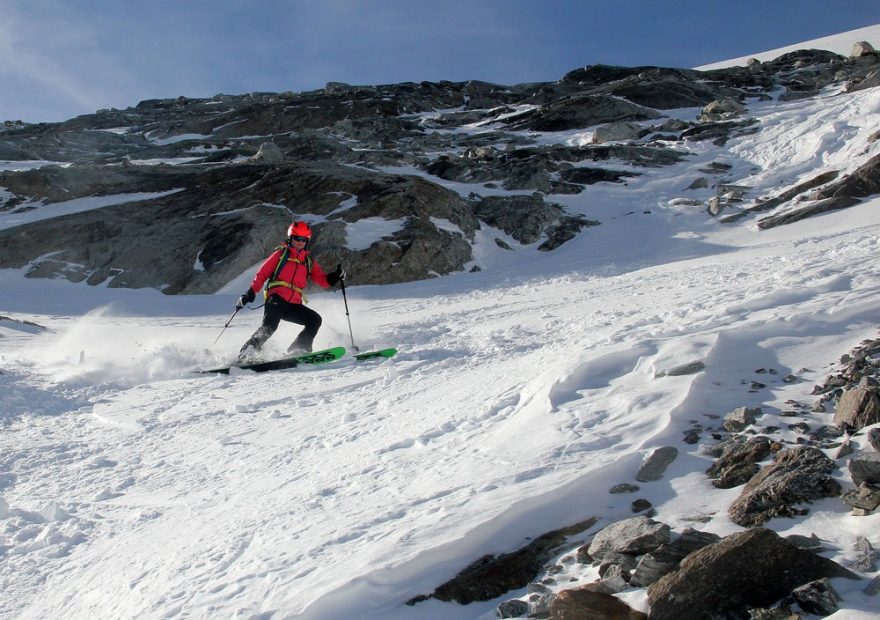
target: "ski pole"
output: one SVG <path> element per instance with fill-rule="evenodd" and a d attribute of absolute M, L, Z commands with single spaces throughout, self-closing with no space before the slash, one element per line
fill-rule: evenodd
<path fill-rule="evenodd" d="M 339 280 L 340 283 L 344 301 L 346 317 L 347 317 L 351 340 L 352 347 L 355 351 L 359 351 L 361 349 L 355 345 L 353 337 L 353 333 L 351 325 L 350 315 L 346 296 L 344 280 Z"/>
<path fill-rule="evenodd" d="M 228 319 L 220 333 L 212 344 L 212 348 L 213 347 L 225 331 L 241 308 L 236 308 L 232 315 Z"/>

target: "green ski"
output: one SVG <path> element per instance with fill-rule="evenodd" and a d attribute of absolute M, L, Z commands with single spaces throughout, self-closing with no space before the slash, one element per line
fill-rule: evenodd
<path fill-rule="evenodd" d="M 397 348 L 387 348 L 384 349 L 355 354 L 353 357 L 357 360 L 365 360 L 379 358 L 392 358 L 397 352 Z"/>
<path fill-rule="evenodd" d="M 300 355 L 287 357 L 275 360 L 247 362 L 201 371 L 202 374 L 215 373 L 228 374 L 232 368 L 240 368 L 257 372 L 293 368 L 302 364 L 311 365 L 328 363 L 342 358 L 347 350 L 343 347 L 332 348 Z"/>

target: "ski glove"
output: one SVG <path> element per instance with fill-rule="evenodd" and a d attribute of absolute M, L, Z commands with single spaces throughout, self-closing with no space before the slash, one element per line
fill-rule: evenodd
<path fill-rule="evenodd" d="M 240 296 L 236 302 L 235 306 L 237 310 L 241 309 L 247 304 L 254 301 L 255 297 L 255 294 L 252 289 L 249 288 L 246 293 Z"/>
<path fill-rule="evenodd" d="M 339 263 L 336 270 L 328 274 L 327 275 L 327 280 L 331 287 L 339 282 L 344 281 L 346 277 L 346 273 Z"/>

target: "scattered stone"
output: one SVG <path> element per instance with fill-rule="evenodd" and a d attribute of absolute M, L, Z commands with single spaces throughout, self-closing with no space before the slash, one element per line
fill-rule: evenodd
<path fill-rule="evenodd" d="M 666 375 L 671 376 L 683 376 L 697 373 L 705 369 L 705 362 L 699 361 L 693 361 L 673 368 L 667 371 Z"/>
<path fill-rule="evenodd" d="M 873 485 L 880 485 L 880 453 L 860 451 L 849 461 L 849 471 L 853 481 L 857 486 L 866 483 Z"/>
<path fill-rule="evenodd" d="M 639 491 L 640 487 L 636 485 L 628 483 L 623 483 L 613 486 L 608 492 L 612 494 L 633 493 Z"/>
<path fill-rule="evenodd" d="M 655 450 L 644 464 L 640 468 L 636 476 L 636 480 L 640 482 L 647 482 L 659 480 L 667 468 L 678 456 L 678 450 L 674 447 L 665 447 Z"/>
<path fill-rule="evenodd" d="M 763 415 L 763 410 L 759 407 L 755 408 L 741 407 L 725 415 L 724 419 L 723 428 L 730 432 L 740 432 L 757 421 L 757 417 Z"/>
<path fill-rule="evenodd" d="M 607 555 L 616 553 L 634 555 L 638 555 L 652 551 L 670 540 L 670 529 L 668 525 L 656 522 L 644 516 L 639 516 L 614 523 L 600 530 L 594 537 L 588 549 L 590 556 L 600 560 Z"/>
<path fill-rule="evenodd" d="M 875 451 L 880 452 L 880 428 L 871 428 L 867 434 L 867 438 L 869 443 Z"/>
<path fill-rule="evenodd" d="M 633 513 L 642 512 L 649 509 L 653 507 L 653 504 L 649 501 L 645 499 L 638 499 L 633 501 L 631 505 L 631 509 Z"/>
<path fill-rule="evenodd" d="M 519 618 L 526 615 L 530 611 L 530 607 L 528 603 L 524 601 L 515 599 L 499 603 L 496 609 L 496 614 L 499 619 L 515 618 Z"/>
<path fill-rule="evenodd" d="M 827 616 L 836 612 L 839 608 L 838 604 L 841 600 L 840 596 L 833 587 L 827 578 L 823 578 L 803 585 L 793 590 L 792 595 L 801 609 L 808 613 L 821 616 Z"/>

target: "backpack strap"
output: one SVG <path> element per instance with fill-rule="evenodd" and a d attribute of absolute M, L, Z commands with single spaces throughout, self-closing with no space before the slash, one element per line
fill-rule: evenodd
<path fill-rule="evenodd" d="M 281 256 L 271 278 L 266 282 L 264 293 L 264 299 L 268 297 L 268 291 L 272 288 L 280 286 L 292 289 L 300 294 L 302 299 L 303 304 L 308 304 L 307 298 L 302 288 L 296 286 L 290 282 L 278 279 L 279 274 L 290 258 L 290 247 L 285 244 L 275 248 L 275 251 L 283 251 Z M 309 280 L 313 262 L 311 255 L 307 254 L 304 262 L 307 268 L 307 280 Z M 293 262 L 303 264 L 303 262 L 298 259 L 294 257 Z"/>

